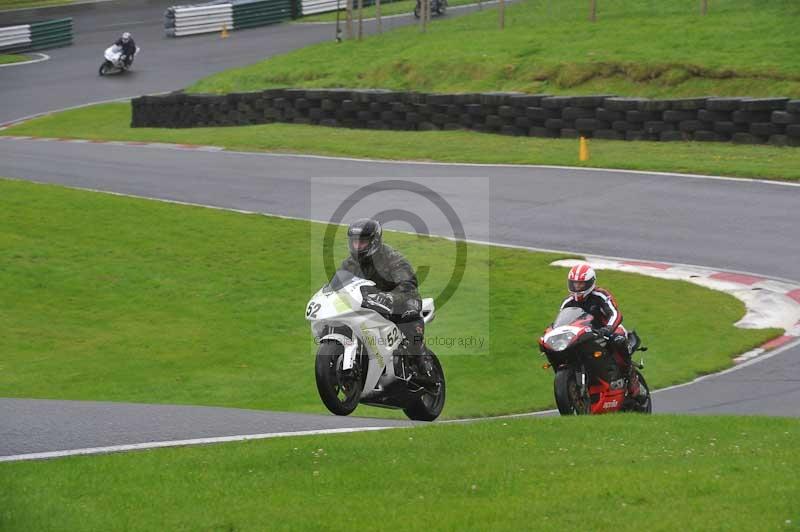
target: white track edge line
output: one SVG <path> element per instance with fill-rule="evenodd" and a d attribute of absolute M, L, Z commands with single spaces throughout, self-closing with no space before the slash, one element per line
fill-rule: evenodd
<path fill-rule="evenodd" d="M 20 454 L 16 455 L 0 456 L 0 462 L 9 462 L 57 458 L 80 455 L 89 455 L 138 450 L 185 446 L 267 439 L 287 437 L 336 434 L 385 430 L 406 427 L 398 426 L 373 426 L 371 427 L 360 427 L 325 429 L 240 435 L 151 442 L 75 449 L 67 450 Z"/>
<path fill-rule="evenodd" d="M 701 268 L 726 273 L 736 273 L 793 284 L 800 286 L 800 281 L 776 276 L 766 276 L 762 274 L 743 270 L 736 270 L 712 266 L 703 266 L 657 259 L 612 256 L 571 250 L 545 248 L 472 239 L 466 239 L 465 242 L 474 244 L 555 254 L 590 256 L 603 259 L 619 261 L 650 262 L 657 262 L 676 267 Z M 331 221 L 303 217 L 262 212 L 172 199 L 126 193 L 93 188 L 52 183 L 33 179 L 9 177 L 4 176 L 3 179 L 33 183 L 41 185 L 58 186 L 66 188 L 129 198 L 224 211 L 242 214 L 262 216 L 324 224 L 331 224 Z M 453 241 L 460 240 L 453 237 L 444 235 L 429 235 L 433 237 Z M 395 233 L 417 234 L 412 232 L 392 229 Z M 340 227 L 348 224 L 340 223 Z"/>
<path fill-rule="evenodd" d="M 360 432 L 376 430 L 387 430 L 408 427 L 388 426 L 386 427 L 367 427 L 340 429 L 329 429 L 306 431 L 232 436 L 168 441 L 101 447 L 6 456 L 0 457 L 1 462 L 56 458 L 77 455 L 86 455 L 156 448 L 182 446 L 295 436 Z M 231 212 L 326 224 L 331 222 L 299 217 L 281 215 L 203 204 L 81 187 L 62 185 L 56 185 L 67 188 L 130 198 Z M 799 345 L 800 337 L 797 340 L 721 371 L 697 377 L 691 381 L 651 391 L 655 394 L 695 384 L 709 378 L 728 374 L 771 358 Z M 557 412 L 553 409 L 548 410 L 475 418 L 444 420 L 439 423 L 446 424 L 540 416 Z M 464 242 L 475 244 L 540 252 L 585 255 L 581 252 L 554 250 L 534 247 L 467 239 Z M 596 254 L 588 254 L 595 257 L 620 261 L 647 261 L 651 259 L 642 259 L 604 256 Z M 748 274 L 774 280 L 783 280 L 793 284 L 798 282 L 747 272 L 734 272 Z M 657 261 L 672 266 L 691 266 L 701 268 L 707 267 L 664 261 Z M 12 180 L 48 185 L 52 183 L 10 178 Z M 431 235 L 450 240 L 456 240 L 452 237 Z M 733 274 L 734 270 L 724 270 Z"/>
<path fill-rule="evenodd" d="M 228 150 L 223 148 L 223 152 L 240 155 L 333 160 L 374 163 L 380 164 L 426 165 L 431 166 L 456 166 L 485 168 L 511 168 L 550 169 L 595 172 L 612 172 L 629 174 L 672 177 L 688 179 L 698 179 L 713 180 L 795 187 L 800 187 L 800 182 L 791 182 L 754 178 L 724 176 L 670 172 L 610 168 L 564 166 L 556 165 L 517 164 L 501 163 L 469 163 L 430 161 L 396 160 L 362 158 L 306 154 L 259 151 L 250 152 L 246 151 Z M 70 110 L 108 103 L 128 101 L 137 96 L 131 96 L 113 99 L 97 101 L 39 113 L 8 121 L 6 126 L 0 127 L 1 131 L 33 119 Z M 165 92 L 155 94 L 165 94 Z"/>
<path fill-rule="evenodd" d="M 800 345 L 800 337 L 789 343 L 754 357 L 734 366 L 718 372 L 700 376 L 691 381 L 653 390 L 654 394 L 684 387 L 700 382 L 707 379 L 732 373 L 741 369 L 758 363 L 783 353 L 784 352 Z"/>
<path fill-rule="evenodd" d="M 0 68 L 13 67 L 27 65 L 42 62 L 52 58 L 48 55 L 43 53 L 35 52 L 30 52 L 23 55 L 36 55 L 41 56 L 37 59 L 34 59 L 26 61 L 6 64 L 0 65 Z"/>

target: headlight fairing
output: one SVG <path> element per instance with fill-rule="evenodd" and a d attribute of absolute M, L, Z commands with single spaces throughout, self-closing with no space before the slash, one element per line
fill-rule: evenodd
<path fill-rule="evenodd" d="M 556 351 L 562 351 L 568 347 L 576 336 L 575 333 L 567 331 L 569 332 L 564 332 L 553 335 L 546 339 L 545 343 L 551 350 Z"/>

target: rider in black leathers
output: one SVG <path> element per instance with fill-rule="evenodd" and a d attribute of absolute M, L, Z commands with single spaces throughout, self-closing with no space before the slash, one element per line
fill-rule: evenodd
<path fill-rule="evenodd" d="M 123 60 L 125 63 L 126 67 L 129 67 L 133 61 L 137 48 L 134 40 L 129 32 L 124 32 L 121 37 L 113 44 L 122 48 Z"/>
<path fill-rule="evenodd" d="M 378 311 L 397 324 L 407 341 L 406 347 L 409 354 L 417 358 L 420 362 L 419 368 L 423 374 L 429 370 L 424 339 L 424 322 L 421 315 L 421 300 L 418 290 L 417 278 L 413 268 L 403 255 L 382 242 L 382 227 L 376 219 L 358 219 L 349 226 L 348 233 L 350 256 L 342 262 L 341 269 L 348 271 L 359 277 L 373 281 L 376 285 L 376 291 L 365 295 L 362 306 Z"/>

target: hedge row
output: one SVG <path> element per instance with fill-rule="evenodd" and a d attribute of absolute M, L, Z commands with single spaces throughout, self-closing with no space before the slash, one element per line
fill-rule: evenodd
<path fill-rule="evenodd" d="M 556 138 L 592 137 L 605 139 L 670 141 L 688 140 L 800 146 L 800 101 L 787 98 L 729 98 L 707 97 L 661 100 L 616 97 L 611 95 L 577 96 L 532 95 L 519 93 L 433 94 L 379 90 L 326 89 L 322 90 L 287 89 L 271 89 L 262 92 L 213 95 L 175 93 L 161 96 L 143 96 L 132 101 L 132 127 L 157 127 L 176 128 L 247 125 L 282 122 L 340 127 L 401 130 L 450 130 L 463 129 L 508 135 Z"/>

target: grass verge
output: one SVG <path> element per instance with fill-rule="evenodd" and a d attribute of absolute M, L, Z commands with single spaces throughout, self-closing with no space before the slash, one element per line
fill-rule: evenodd
<path fill-rule="evenodd" d="M 5 180 L 0 183 L 0 284 L 4 287 L 0 310 L 3 333 L 0 337 L 0 396 L 216 405 L 314 412 L 324 411 L 315 390 L 313 368 L 315 348 L 303 313 L 309 297 L 324 281 L 323 275 L 312 277 L 312 262 L 320 253 L 310 245 L 323 229 L 321 224 L 184 206 Z M 428 338 L 484 338 L 484 345 L 435 346 L 448 375 L 448 403 L 443 414 L 453 417 L 527 411 L 552 405 L 552 373 L 541 369 L 535 339 L 554 315 L 565 292 L 564 269 L 548 266 L 558 255 L 471 244 L 464 281 L 426 333 Z M 650 347 L 647 380 L 658 388 L 730 366 L 730 358 L 779 334 L 777 330 L 740 330 L 731 325 L 745 313 L 743 303 L 729 296 L 689 284 L 605 271 L 600 281 L 617 295 L 629 326 L 635 326 Z M 437 294 L 450 278 L 453 242 L 389 232 L 387 242 L 403 251 L 414 264 L 430 266 L 421 292 Z M 336 249 L 347 252 L 343 241 Z"/>
<path fill-rule="evenodd" d="M 13 530 L 317 530 L 362 526 L 366 520 L 380 519 L 382 529 L 405 529 L 410 520 L 425 519 L 427 530 L 631 530 L 797 530 L 800 519 L 798 478 L 800 425 L 798 420 L 752 417 L 638 416 L 622 415 L 613 417 L 530 419 L 433 426 L 384 432 L 296 438 L 46 461 L 0 464 L 0 523 Z M 357 486 L 367 487 L 354 494 L 347 491 Z"/>
<path fill-rule="evenodd" d="M 0 12 L 9 10 L 33 8 L 45 7 L 70 4 L 75 2 L 72 0 L 0 0 Z"/>
<path fill-rule="evenodd" d="M 29 57 L 23 55 L 13 54 L 0 54 L 0 65 L 5 64 L 9 64 L 26 61 L 30 59 Z"/>
<path fill-rule="evenodd" d="M 800 44 L 795 22 L 800 16 L 800 4 L 794 0 L 730 0 L 712 3 L 707 16 L 699 16 L 697 0 L 673 0 L 666 2 L 631 0 L 605 0 L 599 5 L 597 23 L 587 21 L 588 3 L 584 0 L 524 0 L 507 7 L 505 31 L 499 31 L 495 8 L 461 17 L 435 19 L 426 35 L 413 25 L 359 41 L 324 43 L 278 56 L 253 65 L 216 74 L 189 87 L 192 92 L 236 92 L 274 87 L 373 87 L 438 92 L 511 90 L 535 93 L 613 93 L 623 95 L 662 97 L 712 95 L 800 96 L 800 59 L 795 52 Z M 737 28 L 736 38 L 731 37 L 730 28 Z"/>
<path fill-rule="evenodd" d="M 406 132 L 362 130 L 286 124 L 219 128 L 165 129 L 130 127 L 130 104 L 110 103 L 68 111 L 36 119 L 0 132 L 0 135 L 20 135 L 107 140 L 124 140 L 213 145 L 244 151 L 272 151 L 382 159 L 501 164 L 541 164 L 679 172 L 786 180 L 800 180 L 800 149 L 768 146 L 745 146 L 726 143 L 590 141 L 591 160 L 578 162 L 577 140 L 512 137 L 463 131 Z"/>

